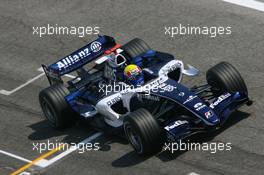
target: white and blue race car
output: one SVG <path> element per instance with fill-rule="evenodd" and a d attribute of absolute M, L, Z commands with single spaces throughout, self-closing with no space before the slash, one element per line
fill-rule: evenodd
<path fill-rule="evenodd" d="M 99 36 L 96 40 L 67 56 L 48 66 L 42 65 L 50 84 L 50 86 L 40 92 L 39 97 L 39 101 L 44 114 L 47 119 L 52 126 L 57 129 L 69 126 L 77 120 L 78 116 L 89 120 L 92 126 L 102 129 L 106 127 L 119 130 L 121 127 L 127 138 L 137 153 L 142 154 L 153 154 L 159 152 L 162 148 L 165 142 L 177 142 L 195 133 L 211 131 L 220 128 L 225 122 L 233 111 L 237 109 L 244 104 L 250 105 L 253 102 L 249 99 L 247 88 L 245 83 L 238 71 L 230 64 L 226 62 L 222 62 L 209 69 L 206 73 L 207 84 L 191 87 L 187 87 L 181 83 L 183 75 L 190 76 L 194 76 L 198 74 L 198 70 L 189 64 L 186 70 L 183 63 L 170 54 L 152 50 L 143 40 L 136 38 L 132 40 L 124 45 L 117 44 L 113 38 L 108 36 Z M 144 80 L 140 85 L 131 84 L 126 78 L 123 73 L 126 66 L 132 64 L 140 67 Z M 70 74 L 71 80 L 65 81 L 63 76 Z"/>

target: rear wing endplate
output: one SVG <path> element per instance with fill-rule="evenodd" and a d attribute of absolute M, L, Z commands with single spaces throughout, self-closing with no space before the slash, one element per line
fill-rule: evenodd
<path fill-rule="evenodd" d="M 52 69 L 51 69 L 45 65 L 43 64 L 42 63 L 42 67 L 50 84 L 51 85 L 58 84 L 62 84 L 63 82 L 63 80 L 62 80 L 60 75 L 59 72 L 55 71 Z"/>

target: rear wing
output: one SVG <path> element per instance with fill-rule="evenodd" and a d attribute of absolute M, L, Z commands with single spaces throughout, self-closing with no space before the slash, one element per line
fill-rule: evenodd
<path fill-rule="evenodd" d="M 61 79 L 61 75 L 57 72 L 51 69 L 45 65 L 42 64 L 42 67 L 50 84 L 51 85 L 55 84 L 59 84 L 63 83 L 63 80 Z"/>
<path fill-rule="evenodd" d="M 105 36 L 99 36 L 97 39 L 78 50 L 63 58 L 54 63 L 49 66 L 42 65 L 42 67 L 51 85 L 52 84 L 57 83 L 61 83 L 62 81 L 61 76 L 74 71 L 78 69 L 88 63 L 92 61 L 94 61 L 99 57 L 104 54 L 105 51 L 110 49 L 111 48 L 115 47 L 116 43 L 113 37 L 107 36 L 103 35 Z"/>

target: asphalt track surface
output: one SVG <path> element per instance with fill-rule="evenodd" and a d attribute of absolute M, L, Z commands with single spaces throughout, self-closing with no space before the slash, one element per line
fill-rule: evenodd
<path fill-rule="evenodd" d="M 161 174 L 263 174 L 264 156 L 264 102 L 263 98 L 264 86 L 264 32 L 264 12 L 221 1 L 214 0 L 210 1 L 206 0 L 193 1 L 189 0 L 172 0 L 154 1 L 150 0 L 138 1 L 123 1 L 119 0 L 105 1 L 84 1 L 37 0 L 19 1 L 1 0 L 0 7 L 0 89 L 11 90 L 15 88 L 41 73 L 37 70 L 42 63 L 49 64 L 84 45 L 97 37 L 93 35 L 82 38 L 74 36 L 57 35 L 40 37 L 32 34 L 32 27 L 50 24 L 56 24 L 68 26 L 100 26 L 100 33 L 113 36 L 122 44 L 135 37 L 139 37 L 147 41 L 152 48 L 173 54 L 186 63 L 192 64 L 201 71 L 199 76 L 195 78 L 184 78 L 183 82 L 188 85 L 193 85 L 205 81 L 204 75 L 207 69 L 221 61 L 229 61 L 240 71 L 248 86 L 250 97 L 255 101 L 251 107 L 244 106 L 232 115 L 225 128 L 211 137 L 207 136 L 204 142 L 215 142 L 232 143 L 232 151 L 221 151 L 214 154 L 207 151 L 195 151 L 179 152 L 172 154 L 164 152 L 152 157 L 144 158 L 137 156 L 126 141 L 103 134 L 92 141 L 100 143 L 101 149 L 97 151 L 87 151 L 81 154 L 75 151 L 44 168 L 34 165 L 25 170 L 29 174 Z M 0 94 L 0 150 L 19 156 L 31 161 L 44 154 L 33 150 L 33 143 L 43 143 L 60 141 L 68 143 L 74 142 L 78 143 L 97 132 L 87 126 L 84 122 L 77 123 L 74 127 L 61 131 L 55 131 L 51 129 L 43 117 L 38 102 L 38 94 L 41 89 L 47 87 L 48 83 L 45 77 L 41 77 L 10 95 Z M 232 34 L 211 38 L 207 36 L 176 36 L 172 38 L 165 34 L 164 26 L 176 26 L 180 23 L 184 24 L 213 26 L 217 25 L 232 26 Z M 0 174 L 8 174 L 27 164 L 25 161 L 0 153 Z M 61 153 L 60 151 L 44 159 L 49 160 Z"/>

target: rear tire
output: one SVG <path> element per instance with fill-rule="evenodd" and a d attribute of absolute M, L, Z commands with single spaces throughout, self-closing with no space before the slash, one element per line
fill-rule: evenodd
<path fill-rule="evenodd" d="M 156 154 L 154 153 L 160 152 L 163 146 L 164 142 L 164 133 L 157 122 L 153 117 L 146 109 L 142 108 L 140 108 L 132 113 L 124 119 L 124 127 L 125 133 L 130 143 L 138 154 L 143 155 Z"/>
<path fill-rule="evenodd" d="M 56 129 L 61 129 L 71 125 L 74 123 L 76 114 L 73 111 L 65 99 L 65 98 L 69 93 L 68 89 L 62 85 L 60 84 L 58 85 L 53 85 L 43 90 L 39 93 L 39 102 L 45 117 L 49 122 L 52 127 Z"/>
<path fill-rule="evenodd" d="M 147 43 L 141 39 L 137 38 L 136 38 L 123 45 L 122 48 L 132 59 L 141 54 L 142 54 L 151 49 Z"/>
<path fill-rule="evenodd" d="M 206 78 L 209 85 L 210 85 L 220 93 L 227 92 L 238 92 L 245 93 L 247 96 L 248 92 L 248 91 L 245 83 L 243 79 L 240 74 L 235 67 L 233 67 L 230 63 L 226 62 L 220 62 L 220 63 L 209 69 L 206 74 Z"/>

